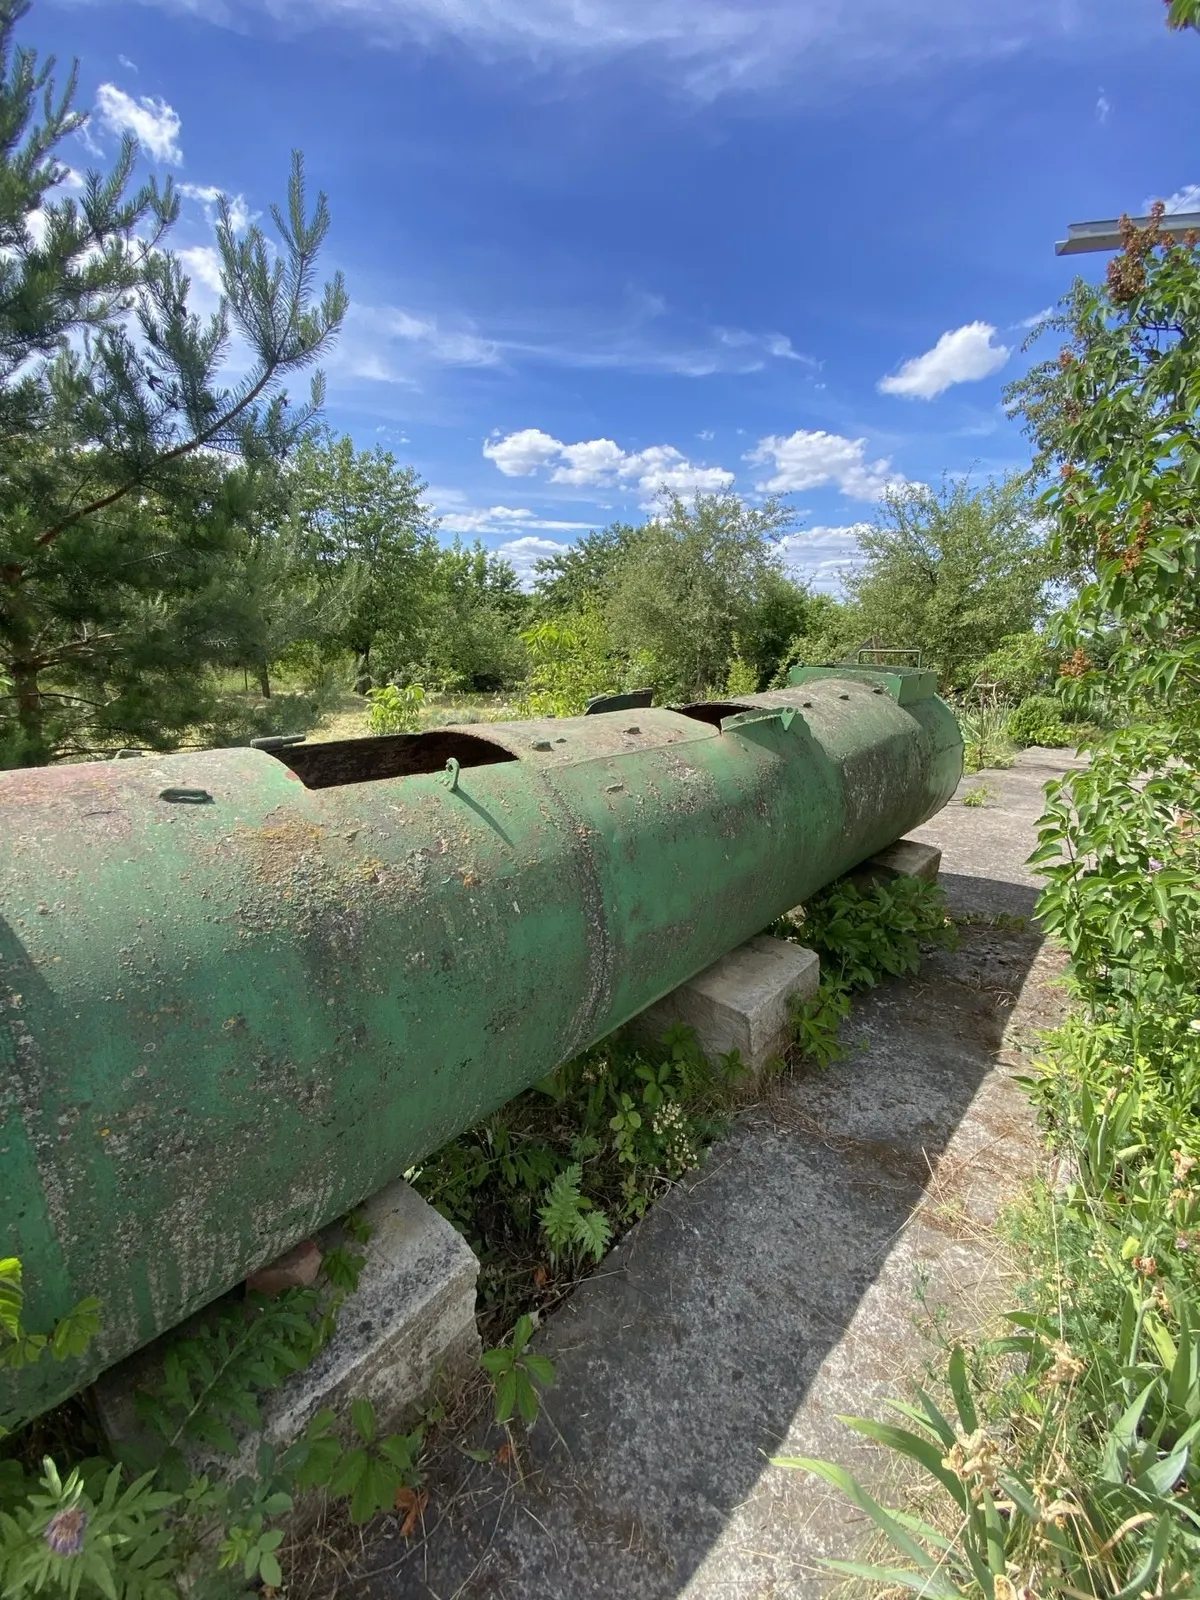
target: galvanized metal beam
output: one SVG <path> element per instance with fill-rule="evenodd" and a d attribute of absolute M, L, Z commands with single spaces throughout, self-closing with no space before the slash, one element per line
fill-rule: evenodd
<path fill-rule="evenodd" d="M 1070 224 L 1067 238 L 1055 243 L 1055 254 L 1061 256 L 1097 252 L 1113 251 L 1121 248 L 1122 240 L 1120 218 Z M 1189 232 L 1200 232 L 1200 212 L 1165 214 L 1159 221 L 1159 233 L 1180 241 Z M 1144 228 L 1153 220 L 1146 215 L 1130 219 L 1135 225 Z"/>

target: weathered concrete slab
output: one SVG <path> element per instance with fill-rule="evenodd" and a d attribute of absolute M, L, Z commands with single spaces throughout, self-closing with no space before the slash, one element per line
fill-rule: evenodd
<path fill-rule="evenodd" d="M 342 1411 L 359 1395 L 371 1399 L 383 1432 L 401 1427 L 439 1381 L 460 1382 L 475 1371 L 481 1346 L 474 1313 L 478 1261 L 458 1232 L 405 1182 L 396 1181 L 370 1199 L 362 1209 L 373 1231 L 359 1284 L 343 1305 L 334 1337 L 311 1364 L 263 1399 L 261 1429 L 246 1432 L 237 1459 L 203 1456 L 205 1468 L 233 1477 L 250 1469 L 259 1445 L 265 1441 L 281 1449 L 294 1440 L 320 1408 Z M 159 1341 L 105 1374 L 93 1388 L 98 1412 L 110 1439 L 122 1441 L 141 1437 L 134 1401 L 137 1388 L 155 1381 L 165 1341 Z"/>
<path fill-rule="evenodd" d="M 1058 962 L 1027 924 L 1037 886 L 1026 866 L 1044 781 L 1068 763 L 1033 752 L 1010 772 L 985 775 L 998 796 L 994 809 L 947 808 L 929 827 L 944 848 L 943 877 L 957 912 L 974 914 L 957 951 L 938 954 L 916 980 L 882 986 L 855 1005 L 846 1060 L 781 1083 L 710 1152 L 702 1170 L 657 1205 L 538 1335 L 538 1347 L 558 1363 L 558 1381 L 534 1430 L 524 1478 L 450 1454 L 434 1467 L 427 1537 L 406 1543 L 383 1527 L 358 1571 L 337 1580 L 336 1593 L 385 1600 L 455 1596 L 462 1600 L 805 1600 L 827 1593 L 821 1555 L 854 1555 L 869 1532 L 864 1518 L 812 1479 L 769 1466 L 776 1452 L 836 1458 L 877 1484 L 889 1463 L 837 1423 L 837 1413 L 878 1413 L 922 1362 L 918 1294 L 953 1321 L 971 1323 L 1002 1288 L 1006 1262 L 995 1235 L 995 1214 L 1038 1160 L 1030 1107 L 1012 1076 L 1027 1067 L 1022 1042 L 1059 1012 Z"/>
<path fill-rule="evenodd" d="M 693 1029 L 702 1050 L 711 1058 L 736 1050 L 752 1073 L 784 1054 L 791 1040 L 791 1006 L 815 994 L 819 980 L 819 960 L 815 952 L 783 940 L 761 935 L 745 943 L 646 1010 L 628 1026 L 636 1036 L 657 1039 L 673 1025 L 685 1024 Z"/>

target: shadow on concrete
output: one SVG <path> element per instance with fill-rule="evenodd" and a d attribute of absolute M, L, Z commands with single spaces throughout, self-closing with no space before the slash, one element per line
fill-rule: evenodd
<path fill-rule="evenodd" d="M 796 1437 L 796 1418 L 822 1406 L 809 1392 L 834 1347 L 850 1380 L 848 1408 L 902 1371 L 915 1346 L 911 1262 L 904 1265 L 905 1286 L 884 1309 L 886 1338 L 847 1339 L 847 1330 L 919 1208 L 935 1254 L 941 1247 L 925 1201 L 932 1173 L 996 1064 L 1005 1029 L 1040 946 L 1029 919 L 1036 899 L 1033 885 L 949 870 L 942 877 L 956 915 L 969 917 L 957 950 L 931 956 L 918 979 L 884 986 L 855 1003 L 846 1058 L 822 1073 L 801 1072 L 744 1113 L 695 1175 L 656 1205 L 539 1335 L 538 1348 L 555 1360 L 559 1376 L 530 1442 L 533 1460 L 525 1483 L 514 1485 L 493 1465 L 467 1465 L 432 1487 L 428 1538 L 408 1547 L 398 1538 L 376 1540 L 349 1592 L 465 1600 L 665 1600 L 818 1593 L 816 1558 L 826 1546 L 805 1536 L 805 1480 L 768 1467 L 766 1459 Z M 765 1472 L 790 1482 L 786 1508 L 774 1489 L 756 1489 Z M 799 1525 L 789 1549 L 775 1524 L 785 1515 Z M 745 1508 L 764 1494 L 760 1539 Z M 1024 828 L 1011 877 L 1031 845 Z"/>

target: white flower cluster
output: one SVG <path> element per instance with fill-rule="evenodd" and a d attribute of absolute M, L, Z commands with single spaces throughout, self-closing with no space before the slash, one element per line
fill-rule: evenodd
<path fill-rule="evenodd" d="M 667 1102 L 655 1112 L 651 1119 L 651 1128 L 659 1140 L 666 1168 L 673 1174 L 679 1174 L 698 1163 L 699 1153 L 687 1116 L 682 1106 L 676 1102 Z"/>

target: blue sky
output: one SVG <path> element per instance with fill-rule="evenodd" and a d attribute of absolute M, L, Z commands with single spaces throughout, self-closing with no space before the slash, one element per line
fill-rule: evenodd
<path fill-rule="evenodd" d="M 427 479 L 444 528 L 507 550 L 519 566 L 590 527 L 640 515 L 659 485 L 787 493 L 798 520 L 785 552 L 796 573 L 833 588 L 884 485 L 969 470 L 981 477 L 1026 465 L 1025 441 L 999 408 L 1002 386 L 1025 367 L 1023 324 L 1058 298 L 1076 270 L 1102 272 L 1103 258 L 1056 259 L 1052 246 L 1069 221 L 1111 216 L 1156 196 L 1185 198 L 1199 183 L 1200 38 L 1168 34 L 1158 0 L 413 0 L 40 0 L 22 28 L 26 41 L 80 61 L 80 104 L 96 107 L 85 148 L 63 152 L 75 165 L 102 164 L 124 126 L 142 134 L 147 163 L 190 187 L 178 235 L 202 302 L 212 274 L 211 194 L 223 189 L 251 214 L 282 196 L 293 146 L 333 207 L 327 265 L 344 270 L 353 308 L 328 370 L 328 420 L 366 446 L 383 443 Z"/>

